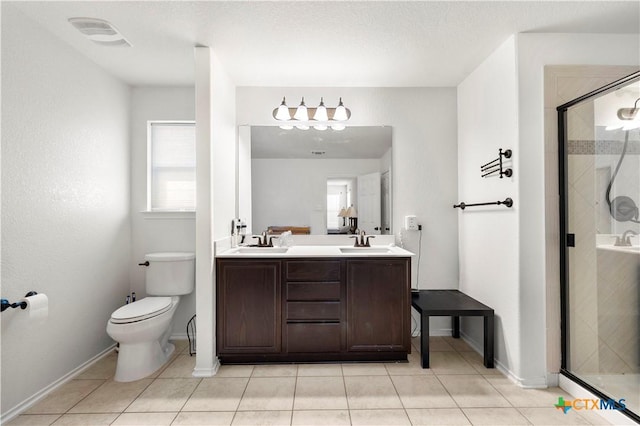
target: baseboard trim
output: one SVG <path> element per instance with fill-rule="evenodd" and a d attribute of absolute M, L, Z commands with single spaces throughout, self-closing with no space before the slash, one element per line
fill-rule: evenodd
<path fill-rule="evenodd" d="M 116 345 L 115 343 L 63 376 L 12 408 L 0 415 L 0 424 L 4 424 L 11 420 L 47 396 L 47 395 L 71 380 L 78 375 L 90 367 L 95 363 L 112 352 Z"/>
<path fill-rule="evenodd" d="M 188 340 L 188 335 L 185 333 L 174 333 L 170 335 L 169 340 Z"/>
<path fill-rule="evenodd" d="M 554 373 L 548 372 L 547 375 L 547 386 L 550 387 L 558 387 L 559 385 L 559 378 L 560 374 L 558 373 Z"/>
<path fill-rule="evenodd" d="M 547 376 L 533 379 L 523 379 L 512 372 L 508 366 L 496 359 L 494 359 L 495 368 L 510 379 L 515 384 L 523 388 L 548 388 Z M 478 353 L 482 355 L 484 351 L 483 348 L 483 343 L 478 342 L 462 331 L 460 331 L 461 338 Z"/>
<path fill-rule="evenodd" d="M 209 368 L 204 368 L 198 367 L 194 368 L 192 375 L 195 377 L 199 377 L 203 378 L 212 377 L 216 375 L 218 370 L 220 366 L 220 362 L 218 357 L 214 357 L 213 366 Z"/>

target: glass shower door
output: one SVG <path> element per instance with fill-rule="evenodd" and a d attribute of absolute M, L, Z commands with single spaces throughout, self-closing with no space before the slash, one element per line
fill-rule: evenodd
<path fill-rule="evenodd" d="M 564 136 L 565 186 L 564 215 L 568 245 L 565 258 L 565 321 L 566 325 L 562 368 L 614 401 L 624 399 L 624 403 L 631 412 L 640 413 L 640 247 L 638 236 L 640 225 L 638 206 L 640 202 L 640 100 L 640 86 L 637 80 L 582 100 L 566 109 Z"/>

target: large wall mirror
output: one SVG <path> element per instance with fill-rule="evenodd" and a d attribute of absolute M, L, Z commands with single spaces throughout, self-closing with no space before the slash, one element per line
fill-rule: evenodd
<path fill-rule="evenodd" d="M 372 126 L 348 127 L 341 131 L 324 130 L 283 130 L 276 126 L 241 126 L 239 130 L 238 199 L 238 216 L 246 221 L 250 232 L 256 234 L 272 228 L 294 227 L 308 230 L 310 234 L 342 234 L 364 229 L 368 234 L 391 234 L 392 195 L 391 188 L 392 128 L 388 126 Z"/>

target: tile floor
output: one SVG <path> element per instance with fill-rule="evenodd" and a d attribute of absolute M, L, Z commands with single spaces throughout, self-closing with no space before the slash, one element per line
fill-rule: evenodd
<path fill-rule="evenodd" d="M 414 338 L 414 350 L 407 363 L 384 363 L 222 366 L 216 377 L 200 379 L 191 377 L 196 358 L 188 355 L 186 342 L 177 342 L 176 354 L 170 363 L 151 377 L 131 383 L 117 383 L 112 380 L 115 368 L 116 353 L 109 355 L 10 422 L 10 425 L 319 425 L 541 425 L 609 424 L 595 413 L 581 413 L 571 410 L 566 415 L 553 407 L 559 397 L 572 398 L 559 388 L 540 390 L 527 390 L 519 388 L 494 369 L 484 369 L 480 355 L 470 349 L 464 341 L 447 337 L 431 337 L 431 369 L 421 369 L 419 362 L 419 341 Z"/>

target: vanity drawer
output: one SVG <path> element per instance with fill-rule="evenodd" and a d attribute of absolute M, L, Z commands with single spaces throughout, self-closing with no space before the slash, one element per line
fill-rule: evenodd
<path fill-rule="evenodd" d="M 340 261 L 327 261 L 319 260 L 317 261 L 287 261 L 285 264 L 286 280 L 324 281 L 339 281 L 341 277 L 340 275 L 341 263 Z"/>
<path fill-rule="evenodd" d="M 295 323 L 293 324 L 287 324 L 287 348 L 289 353 L 296 352 L 301 353 L 336 352 L 341 351 L 341 325 L 338 323 Z"/>
<path fill-rule="evenodd" d="M 305 301 L 314 300 L 340 300 L 340 282 L 289 282 L 287 285 L 286 296 L 287 300 Z"/>
<path fill-rule="evenodd" d="M 341 316 L 341 306 L 340 302 L 287 302 L 287 320 L 332 320 L 339 321 Z"/>

